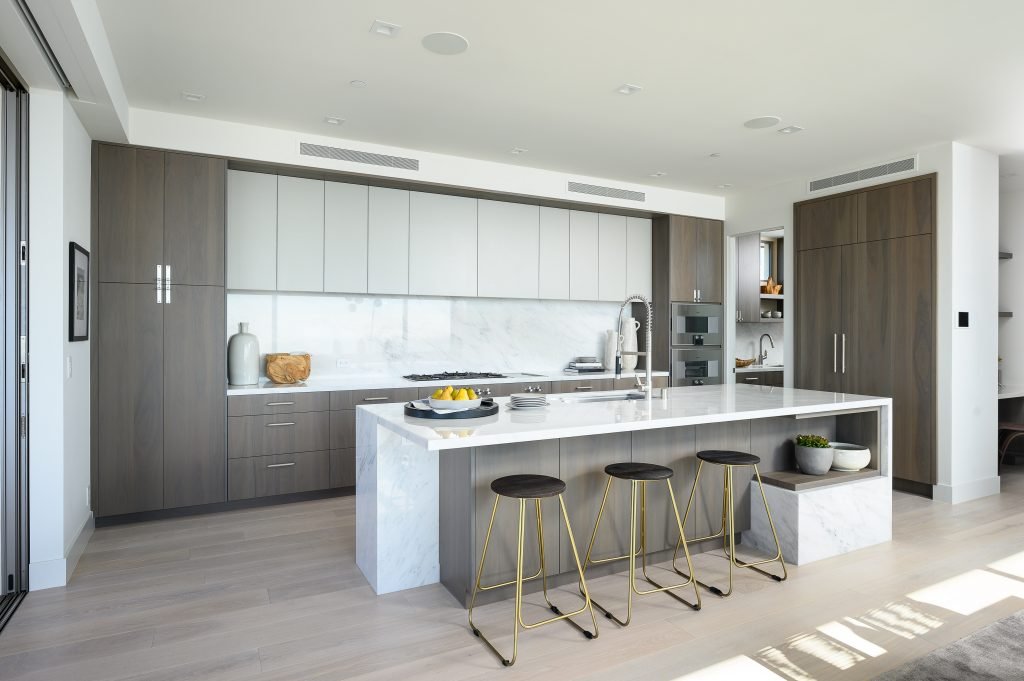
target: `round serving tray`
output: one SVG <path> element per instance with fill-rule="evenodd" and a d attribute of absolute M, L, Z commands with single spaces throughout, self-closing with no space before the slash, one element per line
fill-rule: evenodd
<path fill-rule="evenodd" d="M 414 406 L 412 402 L 406 403 L 404 409 L 405 415 L 416 418 L 449 420 L 454 419 L 469 419 L 486 417 L 498 413 L 499 407 L 492 399 L 486 398 L 477 408 L 445 413 L 440 413 L 431 409 Z M 418 400 L 421 405 L 427 402 Z"/>

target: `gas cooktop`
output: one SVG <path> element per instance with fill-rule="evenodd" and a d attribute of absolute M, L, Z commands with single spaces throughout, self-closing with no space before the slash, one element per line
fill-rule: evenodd
<path fill-rule="evenodd" d="M 411 381 L 456 381 L 470 379 L 488 379 L 507 378 L 504 374 L 489 372 L 471 372 L 462 371 L 458 372 L 446 372 L 434 374 L 411 374 L 402 377 Z"/>

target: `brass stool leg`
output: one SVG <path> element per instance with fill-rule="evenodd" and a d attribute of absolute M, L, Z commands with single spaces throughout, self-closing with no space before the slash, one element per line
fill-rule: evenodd
<path fill-rule="evenodd" d="M 785 581 L 788 577 L 788 572 L 782 554 L 782 550 L 772 518 L 757 466 L 753 465 L 754 472 L 757 479 L 767 517 L 777 548 L 777 552 L 775 556 L 771 558 L 757 561 L 747 562 L 740 561 L 735 558 L 735 553 L 732 554 L 731 563 L 741 568 L 748 568 L 767 576 L 778 582 Z M 756 566 L 778 561 L 780 565 L 783 573 L 781 577 L 766 571 Z"/>

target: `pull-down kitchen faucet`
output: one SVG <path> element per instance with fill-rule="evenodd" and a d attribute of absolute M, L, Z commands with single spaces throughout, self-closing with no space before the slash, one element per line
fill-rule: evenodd
<path fill-rule="evenodd" d="M 615 360 L 615 376 L 620 378 L 622 367 L 622 355 L 645 356 L 645 383 L 640 383 L 640 377 L 636 377 L 637 389 L 645 393 L 648 398 L 653 397 L 652 366 L 651 357 L 652 343 L 653 309 L 651 303 L 644 295 L 634 294 L 629 297 L 621 304 L 615 329 L 617 334 L 620 333 L 623 312 L 626 306 L 634 302 L 642 303 L 646 307 L 647 319 L 645 330 L 645 345 L 646 351 L 623 351 L 621 341 L 617 342 Z"/>
<path fill-rule="evenodd" d="M 775 348 L 773 339 L 769 333 L 763 333 L 759 340 L 759 344 L 758 365 L 763 365 L 766 358 L 767 360 L 767 351 L 764 350 L 763 342 L 765 338 L 768 338 L 771 348 Z"/>

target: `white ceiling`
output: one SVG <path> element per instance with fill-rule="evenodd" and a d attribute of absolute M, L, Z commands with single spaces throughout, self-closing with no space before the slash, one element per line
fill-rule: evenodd
<path fill-rule="evenodd" d="M 608 0 L 99 0 L 99 7 L 131 105 L 641 183 L 713 193 L 725 182 L 736 190 L 880 161 L 939 141 L 958 140 L 1002 153 L 1024 150 L 1024 40 L 1024 3 L 1020 0 L 863 0 L 856 2 L 809 0 L 750 1 Z M 423 35 L 448 30 L 468 37 L 470 50 L 458 56 L 437 56 L 421 48 Z M 771 114 L 807 129 L 793 136 L 742 127 L 744 119 Z M 392 39 L 368 31 L 375 18 L 402 25 Z M 615 93 L 623 82 L 644 88 L 630 97 Z M 182 100 L 183 89 L 207 95 L 201 104 Z M 322 122 L 330 114 L 347 120 L 338 128 Z M 369 83 L 363 90 L 347 85 L 353 78 Z M 529 150 L 515 157 L 513 146 Z"/>

